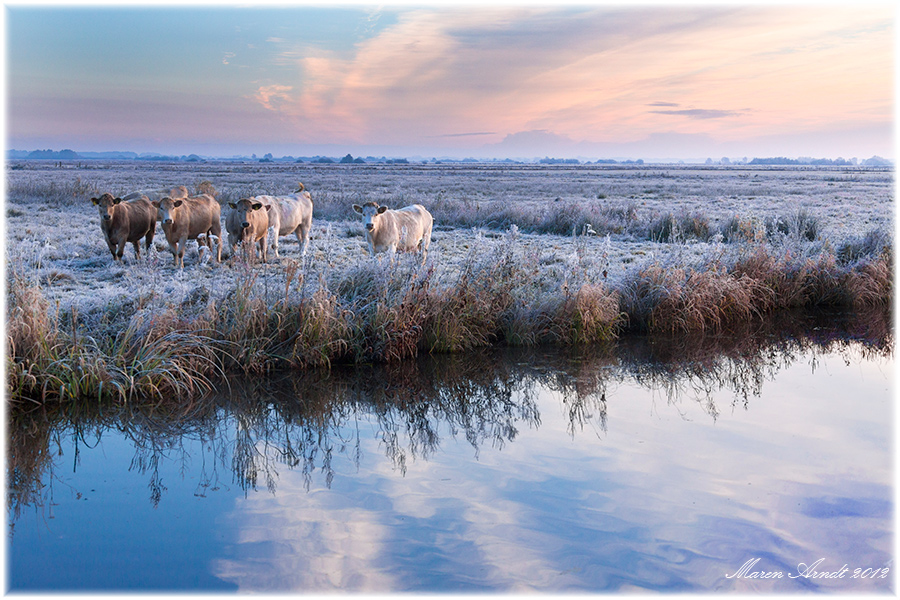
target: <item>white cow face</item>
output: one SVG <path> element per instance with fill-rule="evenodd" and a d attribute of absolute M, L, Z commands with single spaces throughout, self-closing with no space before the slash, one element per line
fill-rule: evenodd
<path fill-rule="evenodd" d="M 387 210 L 387 206 L 380 206 L 374 202 L 368 202 L 362 206 L 354 204 L 353 206 L 353 210 L 362 215 L 364 224 L 367 231 L 372 231 L 375 227 L 376 217 Z"/>

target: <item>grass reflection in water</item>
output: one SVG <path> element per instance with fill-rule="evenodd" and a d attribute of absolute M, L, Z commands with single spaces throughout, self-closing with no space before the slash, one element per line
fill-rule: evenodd
<path fill-rule="evenodd" d="M 226 388 L 191 403 L 128 404 L 46 403 L 42 405 L 17 404 L 8 410 L 8 503 L 13 525 L 24 507 L 52 506 L 54 457 L 73 445 L 76 464 L 80 448 L 97 444 L 107 430 L 115 430 L 130 441 L 135 451 L 129 469 L 147 475 L 150 502 L 157 506 L 166 490 L 158 472 L 161 459 L 200 463 L 196 495 L 204 495 L 222 485 L 225 471 L 246 492 L 264 487 L 275 492 L 280 468 L 300 471 L 308 489 L 317 470 L 330 488 L 335 474 L 332 463 L 337 453 L 359 465 L 361 438 L 360 415 L 368 415 L 377 425 L 374 433 L 393 469 L 405 474 L 409 461 L 430 458 L 441 446 L 442 437 L 464 438 L 476 452 L 483 447 L 501 448 L 514 441 L 521 430 L 541 427 L 541 416 L 534 398 L 538 387 L 556 392 L 561 400 L 571 436 L 589 426 L 599 431 L 607 431 L 607 404 L 624 381 L 663 393 L 668 402 L 697 401 L 713 420 L 721 410 L 713 396 L 730 391 L 734 406 L 747 407 L 765 382 L 803 356 L 835 352 L 871 356 L 892 356 L 893 340 L 889 313 L 881 312 L 847 320 L 831 313 L 820 321 L 789 321 L 737 336 L 629 337 L 614 345 L 575 350 L 495 349 L 463 354 L 423 358 L 394 365 L 361 365 L 262 378 L 230 379 Z M 185 443 L 189 438 L 202 442 L 203 456 L 186 456 Z"/>

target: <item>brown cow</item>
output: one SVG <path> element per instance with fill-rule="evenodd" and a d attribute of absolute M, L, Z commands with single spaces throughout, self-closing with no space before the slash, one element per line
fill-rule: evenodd
<path fill-rule="evenodd" d="M 105 193 L 98 198 L 91 198 L 92 203 L 99 208 L 101 230 L 104 235 L 111 253 L 115 261 L 121 261 L 123 256 L 126 243 L 132 242 L 138 259 L 140 258 L 139 240 L 145 237 L 145 247 L 149 251 L 155 232 L 157 211 L 148 199 L 144 195 L 126 202 L 108 193 Z"/>
<path fill-rule="evenodd" d="M 258 243 L 260 253 L 263 263 L 267 261 L 268 244 L 269 212 L 272 207 L 264 205 L 254 199 L 245 199 L 228 203 L 231 210 L 226 217 L 226 228 L 232 255 L 236 254 L 236 246 L 240 241 L 247 252 L 253 252 L 252 247 L 254 242 Z"/>
<path fill-rule="evenodd" d="M 195 239 L 205 237 L 205 242 L 211 249 L 212 238 L 215 237 L 217 251 L 216 260 L 221 263 L 221 208 L 218 202 L 209 195 L 203 194 L 181 199 L 166 197 L 151 203 L 158 209 L 158 216 L 174 259 L 174 266 L 184 268 L 183 260 L 187 239 Z"/>
<path fill-rule="evenodd" d="M 389 209 L 385 206 L 380 206 L 373 200 L 362 206 L 354 204 L 352 209 L 363 216 L 369 250 L 373 257 L 377 252 L 392 251 L 419 251 L 424 265 L 430 243 L 433 225 L 433 217 L 422 205 L 416 204 L 396 210 Z"/>

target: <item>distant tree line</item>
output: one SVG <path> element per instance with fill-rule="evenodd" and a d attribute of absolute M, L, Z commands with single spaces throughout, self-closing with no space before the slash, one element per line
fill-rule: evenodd
<path fill-rule="evenodd" d="M 834 159 L 792 159 L 784 157 L 773 157 L 769 158 L 755 158 L 748 162 L 749 165 L 815 165 L 840 166 L 854 166 L 855 163 L 842 158 Z"/>
<path fill-rule="evenodd" d="M 7 150 L 7 159 L 77 160 L 82 159 L 128 160 L 168 162 L 203 162 L 207 160 L 223 160 L 246 161 L 249 157 L 236 155 L 230 158 L 216 158 L 210 159 L 194 154 L 177 156 L 153 153 L 115 152 L 76 152 L 70 149 L 56 151 L 49 149 L 31 151 Z M 782 165 L 843 166 L 865 166 L 888 167 L 893 166 L 892 161 L 878 156 L 863 160 L 838 158 L 833 159 L 801 157 L 796 159 L 784 157 L 772 157 L 731 159 L 724 157 L 717 161 L 710 158 L 706 159 L 705 165 L 754 165 L 763 166 Z M 546 157 L 533 161 L 524 161 L 509 159 L 482 159 L 470 158 L 456 159 L 450 158 L 422 160 L 422 164 L 463 163 L 494 163 L 523 164 L 531 162 L 547 165 L 644 165 L 644 159 L 630 160 L 599 159 L 594 162 L 573 158 L 559 158 Z M 394 164 L 410 164 L 409 158 L 366 157 L 354 157 L 349 153 L 339 159 L 326 156 L 301 157 L 285 156 L 276 159 L 272 153 L 266 153 L 261 159 L 255 153 L 248 159 L 262 163 L 287 162 L 321 164 L 362 164 L 371 163 Z"/>

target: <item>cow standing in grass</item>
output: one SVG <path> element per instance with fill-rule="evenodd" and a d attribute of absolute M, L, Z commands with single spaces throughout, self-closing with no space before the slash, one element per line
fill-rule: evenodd
<path fill-rule="evenodd" d="M 182 268 L 187 239 L 198 239 L 198 244 L 203 243 L 212 251 L 211 245 L 214 237 L 217 249 L 216 261 L 221 263 L 221 209 L 219 204 L 213 197 L 206 194 L 176 199 L 166 197 L 151 203 L 157 208 L 158 216 L 174 259 L 175 266 Z M 206 242 L 200 242 L 198 238 L 204 238 Z"/>
<path fill-rule="evenodd" d="M 380 206 L 373 200 L 361 206 L 354 204 L 352 209 L 363 216 L 370 255 L 386 251 L 419 251 L 424 265 L 431 239 L 433 224 L 433 217 L 422 205 L 416 204 L 397 210 L 389 209 L 385 206 Z"/>
<path fill-rule="evenodd" d="M 100 226 L 112 255 L 115 261 L 122 261 L 125 246 L 129 241 L 133 244 L 137 258 L 141 258 L 139 242 L 141 238 L 145 238 L 145 245 L 148 252 L 155 233 L 157 211 L 146 196 L 141 196 L 128 201 L 115 197 L 106 192 L 98 198 L 91 198 L 92 203 L 99 208 L 100 220 Z"/>
<path fill-rule="evenodd" d="M 274 208 L 263 204 L 255 199 L 245 199 L 228 203 L 231 210 L 226 217 L 226 228 L 232 255 L 236 254 L 236 246 L 240 242 L 248 252 L 253 252 L 253 244 L 257 243 L 259 247 L 259 252 L 263 262 L 267 262 L 269 219 L 269 215 Z"/>
<path fill-rule="evenodd" d="M 276 258 L 280 257 L 278 240 L 280 236 L 295 234 L 302 257 L 306 254 L 312 222 L 313 205 L 310 193 L 305 191 L 305 187 L 301 182 L 298 190 L 290 195 L 279 196 L 261 195 L 253 199 L 271 207 L 269 214 L 269 226 L 272 231 L 273 245 Z"/>

